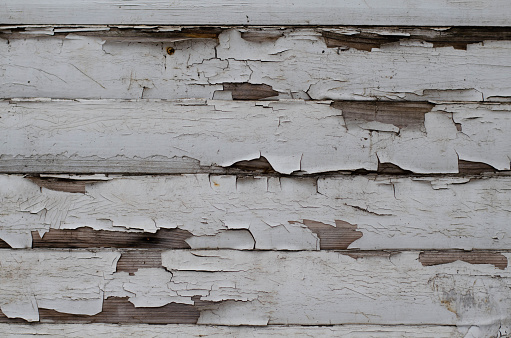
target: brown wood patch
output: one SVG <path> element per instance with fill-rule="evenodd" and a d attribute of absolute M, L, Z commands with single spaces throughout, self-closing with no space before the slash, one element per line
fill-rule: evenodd
<path fill-rule="evenodd" d="M 193 305 L 172 303 L 159 307 L 136 307 L 128 301 L 127 297 L 111 297 L 103 301 L 103 305 L 102 312 L 93 316 L 62 313 L 54 310 L 39 308 L 40 323 L 127 323 L 132 324 L 136 323 L 157 324 L 196 324 L 200 314 L 199 310 Z M 22 319 L 10 319 L 5 316 L 0 316 L 0 322 L 16 323 L 27 323 Z"/>
<path fill-rule="evenodd" d="M 320 241 L 320 250 L 341 250 L 348 249 L 348 246 L 355 241 L 363 236 L 363 232 L 357 231 L 357 226 L 341 220 L 335 220 L 336 225 L 335 227 L 321 222 L 303 219 L 303 224 L 308 227 L 311 231 L 317 235 Z"/>
<path fill-rule="evenodd" d="M 11 247 L 11 246 L 1 239 L 0 240 L 0 249 L 10 249 Z"/>
<path fill-rule="evenodd" d="M 413 174 L 413 172 L 408 170 L 405 170 L 394 164 L 390 163 L 384 163 L 378 162 L 378 166 L 377 171 L 378 173 L 387 174 Z"/>
<path fill-rule="evenodd" d="M 50 190 L 66 192 L 73 193 L 86 193 L 86 184 L 97 181 L 78 180 L 64 179 L 52 178 L 26 177 L 30 180 L 39 186 Z"/>
<path fill-rule="evenodd" d="M 231 165 L 229 168 L 234 168 L 246 171 L 253 171 L 263 173 L 276 173 L 276 172 L 271 165 L 267 159 L 263 156 L 262 156 L 257 159 L 243 161 L 239 161 Z"/>
<path fill-rule="evenodd" d="M 379 48 L 384 45 L 397 42 L 403 40 L 420 40 L 432 43 L 434 47 L 452 47 L 456 49 L 466 50 L 468 44 L 480 43 L 487 40 L 511 40 L 511 29 L 507 27 L 454 27 L 442 30 L 434 29 L 385 27 L 385 31 L 395 31 L 396 34 L 389 34 L 385 35 L 377 33 L 378 27 L 371 28 L 361 29 L 353 28 L 353 30 L 358 30 L 360 34 L 344 34 L 327 31 L 323 31 L 322 35 L 328 48 L 343 48 L 347 49 L 352 48 L 366 51 L 370 51 L 374 48 Z"/>
<path fill-rule="evenodd" d="M 495 168 L 485 163 L 479 162 L 474 162 L 462 160 L 458 160 L 458 170 L 460 174 L 480 174 L 486 172 L 496 172 L 499 171 Z"/>
<path fill-rule="evenodd" d="M 420 253 L 419 260 L 423 266 L 430 266 L 451 263 L 460 260 L 472 264 L 491 264 L 498 268 L 503 270 L 507 268 L 508 264 L 507 257 L 499 253 L 484 251 L 425 251 Z"/>
<path fill-rule="evenodd" d="M 33 244 L 33 248 L 97 248 L 101 247 L 114 248 L 145 248 L 156 249 L 160 248 L 167 249 L 189 249 L 190 247 L 185 240 L 193 235 L 186 230 L 176 229 L 159 229 L 156 233 L 138 232 L 121 232 L 100 230 L 96 230 L 86 227 L 69 230 L 51 229 L 41 237 L 37 231 L 32 231 Z"/>
<path fill-rule="evenodd" d="M 235 83 L 223 83 L 223 91 L 231 91 L 233 100 L 258 100 L 276 96 L 280 94 L 270 86 L 266 84 Z"/>
<path fill-rule="evenodd" d="M 425 115 L 436 105 L 426 102 L 409 102 L 357 101 L 337 101 L 332 103 L 332 107 L 341 110 L 348 129 L 350 124 L 356 125 L 357 124 L 374 121 L 393 125 L 399 128 L 405 128 L 424 129 Z"/>
<path fill-rule="evenodd" d="M 116 272 L 127 272 L 133 275 L 138 269 L 147 268 L 162 268 L 161 250 L 131 250 L 122 253 L 120 258 L 117 263 Z"/>

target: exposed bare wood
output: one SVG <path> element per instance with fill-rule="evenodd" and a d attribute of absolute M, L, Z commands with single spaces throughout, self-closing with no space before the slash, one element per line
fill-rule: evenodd
<path fill-rule="evenodd" d="M 355 241 L 363 236 L 363 232 L 357 231 L 357 226 L 344 221 L 336 220 L 335 222 L 336 226 L 334 228 L 330 225 L 315 221 L 303 219 L 303 224 L 309 228 L 314 233 L 318 236 L 320 243 L 320 249 L 325 250 L 337 250 L 346 249 Z"/>
<path fill-rule="evenodd" d="M 191 247 L 184 241 L 192 236 L 190 232 L 179 229 L 160 229 L 154 233 L 146 232 L 118 232 L 99 230 L 95 230 L 87 227 L 84 227 L 72 230 L 52 229 L 41 237 L 37 231 L 32 232 L 32 248 L 99 248 L 103 247 L 110 248 L 148 248 L 185 249 Z"/>
<path fill-rule="evenodd" d="M 508 27 L 456 27 L 434 28 L 386 27 L 344 27 L 342 28 L 324 29 L 322 33 L 329 48 L 340 48 L 345 50 L 351 48 L 368 51 L 370 51 L 374 48 L 380 48 L 385 45 L 407 40 L 421 40 L 427 42 L 432 43 L 434 47 L 446 47 L 450 46 L 456 49 L 467 50 L 468 45 L 479 43 L 490 40 L 494 41 L 499 40 L 511 40 L 511 29 Z"/>
<path fill-rule="evenodd" d="M 116 272 L 128 272 L 131 276 L 140 269 L 158 268 L 162 268 L 161 251 L 155 250 L 130 250 L 122 253 L 117 263 L 117 267 Z"/>
<path fill-rule="evenodd" d="M 491 264 L 498 268 L 503 270 L 507 268 L 508 264 L 508 260 L 507 257 L 501 254 L 493 252 L 477 251 L 468 252 L 460 251 L 427 251 L 425 252 L 421 252 L 419 256 L 419 261 L 425 266 L 427 266 L 450 263 L 458 260 L 473 264 Z"/>
<path fill-rule="evenodd" d="M 236 83 L 224 83 L 223 86 L 224 91 L 231 92 L 232 98 L 234 100 L 256 100 L 268 98 L 278 96 L 278 92 L 272 89 L 272 87 L 265 84 Z"/>
<path fill-rule="evenodd" d="M 119 298 L 115 297 L 108 297 L 103 302 L 102 311 L 95 315 L 83 315 L 64 313 L 53 310 L 41 308 L 39 310 L 39 321 L 42 323 L 111 323 L 134 324 L 138 323 L 149 324 L 195 324 L 199 316 L 199 311 L 192 305 L 171 303 L 160 307 L 136 307 L 128 301 L 128 297 Z M 9 323 L 12 319 L 0 315 L 0 322 Z M 23 321 L 15 320 L 15 322 L 27 322 Z"/>
<path fill-rule="evenodd" d="M 458 162 L 459 173 L 464 174 L 478 174 L 492 172 L 496 172 L 497 170 L 493 167 L 492 166 L 485 163 L 460 160 Z"/>

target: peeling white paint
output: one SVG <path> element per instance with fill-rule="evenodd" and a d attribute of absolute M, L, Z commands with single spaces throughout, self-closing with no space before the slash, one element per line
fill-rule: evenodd
<path fill-rule="evenodd" d="M 415 173 L 458 173 L 458 160 L 482 162 L 501 170 L 510 170 L 511 135 L 505 131 L 511 123 L 509 104 L 439 104 L 426 114 L 424 126 L 398 127 L 389 123 L 347 123 L 343 111 L 324 104 L 298 100 L 272 101 L 262 106 L 252 101 L 213 101 L 197 100 L 175 101 L 143 100 L 135 101 L 102 100 L 68 101 L 54 100 L 49 102 L 18 101 L 14 102 L 0 101 L 0 126 L 4 131 L 0 136 L 1 169 L 5 172 L 26 171 L 29 164 L 36 172 L 54 171 L 67 172 L 90 170 L 97 171 L 189 173 L 199 171 L 201 166 L 228 166 L 239 161 L 265 157 L 276 171 L 287 174 L 297 171 L 309 173 L 363 169 L 375 171 L 379 163 L 391 163 Z M 457 130 L 456 122 L 462 130 Z"/>
<path fill-rule="evenodd" d="M 460 338 L 464 336 L 456 327 L 448 326 L 435 326 L 431 325 L 417 326 L 398 325 L 400 326 L 359 325 L 326 326 L 322 327 L 312 326 L 282 326 L 260 327 L 234 326 L 184 325 L 146 325 L 140 324 L 136 325 L 88 324 L 59 324 L 19 325 L 0 324 L 0 330 L 4 336 L 10 338 L 22 336 L 50 336 L 58 338 L 79 337 L 87 338 L 92 337 L 118 338 L 147 336 L 200 337 L 215 337 L 219 338 L 230 337 L 252 337 L 256 338 L 273 337 L 295 337 L 299 338 L 322 337 L 363 337 L 372 338 L 376 337 L 407 338 L 411 337 L 424 338 L 436 337 L 441 338 Z"/>
<path fill-rule="evenodd" d="M 386 44 L 369 52 L 364 50 L 327 48 L 321 29 L 298 28 L 279 31 L 283 37 L 256 42 L 243 39 L 239 28 L 227 30 L 221 33 L 218 40 L 178 38 L 185 41 L 170 42 L 166 40 L 137 43 L 130 41 L 111 41 L 101 36 L 81 36 L 79 31 L 62 36 L 11 38 L 5 33 L 0 41 L 0 73 L 2 77 L 2 97 L 102 98 L 137 99 L 144 98 L 167 99 L 198 98 L 212 99 L 215 92 L 222 91 L 224 83 L 238 83 L 267 84 L 279 93 L 280 98 L 301 98 L 345 100 L 414 100 L 483 101 L 490 97 L 511 97 L 511 85 L 505 80 L 511 76 L 509 68 L 511 41 L 485 41 L 469 44 L 467 50 L 459 50 L 448 47 L 433 48 L 423 43 Z M 169 56 L 165 49 L 171 45 L 176 52 Z"/>
<path fill-rule="evenodd" d="M 102 311 L 102 306 L 106 281 L 104 277 L 115 272 L 120 253 L 112 252 L 93 253 L 89 252 L 53 252 L 0 250 L 0 287 L 2 291 L 0 297 L 0 308 L 6 316 L 14 318 L 22 318 L 28 321 L 39 321 L 38 308 L 52 309 L 64 313 L 94 315 Z"/>
<path fill-rule="evenodd" d="M 424 267 L 418 260 L 419 252 L 384 253 L 353 258 L 338 252 L 258 252 L 221 250 L 207 251 L 174 250 L 161 253 L 164 268 L 140 269 L 131 277 L 125 272 L 114 272 L 119 253 L 107 251 L 93 253 L 76 251 L 36 250 L 0 250 L 0 260 L 2 264 L 0 284 L 3 291 L 0 297 L 2 311 L 13 305 L 36 299 L 39 308 L 43 308 L 41 300 L 62 313 L 93 314 L 87 303 L 99 304 L 108 297 L 128 296 L 137 307 L 160 307 L 170 302 L 193 304 L 192 297 L 200 297 L 201 303 L 199 324 L 251 325 L 271 324 L 280 325 L 325 325 L 358 323 L 396 325 L 458 325 L 464 331 L 475 325 L 494 334 L 508 330 L 510 325 L 511 303 L 507 296 L 510 285 L 510 267 L 503 270 L 489 264 L 471 264 L 459 262 Z M 26 308 L 17 308 L 17 316 L 30 319 L 35 310 L 28 302 Z M 510 253 L 502 253 L 508 260 Z"/>
<path fill-rule="evenodd" d="M 0 179 L 0 215 L 0 237 L 15 247 L 30 247 L 31 240 L 30 231 L 46 232 L 50 229 L 74 229 L 85 226 L 99 230 L 122 231 L 137 229 L 153 232 L 160 228 L 179 228 L 199 237 L 187 241 L 194 248 L 226 248 L 249 249 L 254 249 L 318 250 L 320 243 L 317 236 L 303 224 L 303 220 L 313 220 L 335 227 L 335 220 L 345 221 L 356 226 L 363 236 L 351 244 L 348 248 L 372 249 L 447 249 L 454 248 L 473 249 L 507 249 L 511 244 L 508 232 L 511 198 L 511 178 L 507 176 L 474 179 L 441 177 L 401 178 L 389 176 L 344 176 L 317 178 L 290 178 L 262 177 L 238 179 L 234 176 L 195 175 L 126 177 L 87 185 L 85 195 L 45 189 L 22 177 L 2 175 Z M 249 231 L 253 239 L 239 229 Z M 25 240 L 15 242 L 11 236 Z M 238 229 L 233 233 L 228 229 Z"/>

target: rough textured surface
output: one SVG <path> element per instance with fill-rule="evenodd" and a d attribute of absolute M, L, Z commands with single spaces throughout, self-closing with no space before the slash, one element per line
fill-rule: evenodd
<path fill-rule="evenodd" d="M 109 338 L 114 337 L 122 338 L 127 337 L 153 336 L 158 337 L 216 337 L 220 338 L 229 337 L 295 337 L 299 338 L 322 337 L 376 337 L 407 338 L 411 337 L 426 338 L 434 337 L 443 338 L 464 337 L 463 333 L 455 327 L 427 325 L 421 326 L 409 326 L 351 325 L 320 327 L 306 326 L 239 327 L 235 326 L 228 327 L 224 326 L 192 325 L 126 325 L 90 324 L 85 325 L 79 324 L 43 325 L 14 325 L 0 324 L 0 329 L 4 337 L 50 336 L 59 338 L 78 337 L 88 338 L 92 336 Z"/>
<path fill-rule="evenodd" d="M 81 35 L 80 31 L 55 36 L 51 26 L 46 37 L 36 37 L 2 34 L 0 38 L 0 51 L 1 97 L 99 98 L 138 99 L 142 98 L 165 99 L 200 98 L 214 99 L 244 98 L 239 87 L 230 95 L 229 86 L 263 86 L 263 94 L 256 98 L 274 97 L 325 100 L 414 100 L 475 101 L 510 100 L 511 86 L 507 79 L 511 77 L 510 62 L 511 41 L 498 36 L 493 40 L 490 33 L 483 40 L 467 45 L 466 50 L 455 49 L 451 46 L 442 47 L 434 43 L 407 37 L 411 33 L 377 30 L 375 34 L 383 36 L 400 36 L 401 40 L 367 50 L 344 47 L 329 48 L 330 44 L 324 36 L 325 30 L 318 28 L 287 29 L 276 31 L 282 36 L 275 40 L 275 33 L 268 33 L 270 39 L 243 38 L 244 29 L 230 29 L 207 36 L 198 34 L 198 38 L 176 37 L 147 42 L 134 40 L 111 41 L 108 37 Z M 347 27 L 341 35 L 352 37 L 362 33 Z M 167 51 L 168 46 L 175 49 L 171 56 Z"/>
<path fill-rule="evenodd" d="M 222 167 L 233 170 L 250 170 L 249 160 L 265 158 L 269 165 L 266 169 L 285 174 L 298 173 L 315 173 L 362 169 L 376 172 L 381 164 L 392 164 L 406 171 L 417 173 L 459 173 L 459 161 L 479 162 L 488 165 L 491 171 L 510 169 L 511 135 L 507 130 L 511 125 L 511 105 L 492 103 L 447 103 L 343 102 L 290 100 L 262 102 L 252 101 L 191 100 L 166 101 L 158 100 L 86 100 L 82 101 L 60 100 L 40 101 L 15 100 L 0 102 L 0 126 L 4 131 L 0 136 L 0 172 L 9 173 L 69 172 L 176 173 L 214 172 Z M 48 181 L 37 180 L 38 184 L 48 186 Z"/>
<path fill-rule="evenodd" d="M 81 322 L 85 321 L 128 322 L 134 317 L 143 322 L 172 322 L 189 323 L 196 320 L 203 324 L 233 324 L 237 325 L 286 324 L 326 325 L 355 323 L 404 325 L 455 325 L 467 329 L 473 326 L 489 335 L 505 334 L 509 330 L 511 307 L 508 296 L 511 278 L 509 268 L 501 269 L 489 264 L 470 264 L 459 261 L 440 265 L 424 266 L 419 262 L 420 252 L 397 252 L 386 255 L 370 255 L 353 258 L 338 252 L 291 252 L 204 251 L 173 250 L 160 253 L 163 267 L 139 269 L 134 273 L 115 272 L 115 262 L 120 257 L 118 253 L 108 251 L 88 252 L 0 250 L 2 266 L 0 283 L 3 291 L 0 297 L 0 308 L 7 317 L 32 321 Z M 509 258 L 511 254 L 503 252 L 504 257 Z"/>
<path fill-rule="evenodd" d="M 80 235 L 89 234 L 83 239 L 90 242 L 93 235 L 103 240 L 111 232 L 111 246 L 138 245 L 145 248 L 164 248 L 170 246 L 187 244 L 193 248 L 272 249 L 290 250 L 351 249 L 508 249 L 511 244 L 508 232 L 511 198 L 511 176 L 478 177 L 406 177 L 384 176 L 340 176 L 317 178 L 247 177 L 203 175 L 120 177 L 108 181 L 86 185 L 86 194 L 80 194 L 42 189 L 31 181 L 20 176 L 2 175 L 0 179 L 0 238 L 15 248 L 32 247 L 32 237 L 37 237 L 34 246 L 44 245 L 45 241 L 61 246 L 67 235 L 69 247 L 80 246 Z M 98 240 L 97 245 L 109 245 Z"/>
<path fill-rule="evenodd" d="M 205 3 L 197 0 L 190 1 L 178 0 L 171 2 L 160 0 L 139 0 L 135 2 L 120 2 L 109 0 L 99 0 L 92 3 L 86 0 L 48 0 L 35 2 L 28 0 L 1 0 L 0 5 L 7 14 L 2 16 L 1 24 L 159 24 L 198 25 L 364 25 L 421 25 L 506 26 L 511 24 L 508 14 L 511 10 L 509 2 L 505 0 L 495 0 L 490 3 L 474 0 L 459 1 L 439 0 L 425 2 L 418 0 L 393 0 L 382 3 L 378 0 L 345 0 L 341 2 L 332 0 L 322 0 L 311 2 L 305 0 L 276 2 L 269 0 L 258 0 L 234 4 L 228 0 L 216 0 Z"/>

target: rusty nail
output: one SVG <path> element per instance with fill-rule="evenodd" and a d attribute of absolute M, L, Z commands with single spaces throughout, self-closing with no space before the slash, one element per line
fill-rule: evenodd
<path fill-rule="evenodd" d="M 167 54 L 172 55 L 174 54 L 175 50 L 173 47 L 167 47 L 166 52 L 167 50 Z"/>

